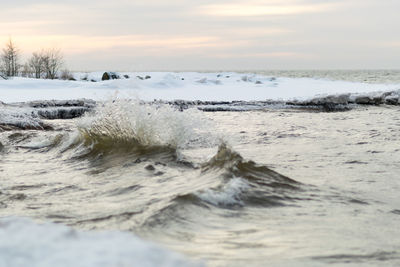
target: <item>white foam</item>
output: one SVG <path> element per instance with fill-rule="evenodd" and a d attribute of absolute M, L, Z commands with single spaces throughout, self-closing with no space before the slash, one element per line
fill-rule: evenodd
<path fill-rule="evenodd" d="M 224 184 L 221 188 L 213 189 L 207 189 L 196 193 L 196 196 L 204 201 L 217 206 L 222 205 L 222 206 L 243 205 L 241 198 L 242 193 L 249 188 L 249 185 L 244 179 L 235 177 L 235 178 L 230 179 L 228 183 Z"/>
<path fill-rule="evenodd" d="M 20 218 L 0 218 L 0 267 L 38 266 L 45 267 L 68 267 L 73 266 L 77 267 L 120 266 L 145 266 L 149 267 L 168 266 L 174 267 L 179 266 L 200 266 L 200 264 L 195 264 L 187 260 L 182 256 L 153 244 L 139 239 L 130 233 L 124 232 L 89 232 L 77 231 L 65 226 L 47 223 L 45 224 L 37 224 L 28 219 Z"/>

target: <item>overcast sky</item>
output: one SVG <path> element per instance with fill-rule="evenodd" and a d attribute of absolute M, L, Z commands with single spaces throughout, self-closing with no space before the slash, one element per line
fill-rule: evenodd
<path fill-rule="evenodd" d="M 42 48 L 55 47 L 62 49 L 68 68 L 75 70 L 252 70 L 277 69 L 352 69 L 400 68 L 400 0 L 212 0 L 145 0 L 141 1 L 127 0 L 65 0 L 61 1 L 47 0 L 14 0 L 1 3 L 0 16 L 0 44 L 4 44 L 10 36 L 20 49 L 26 59 L 32 52 Z"/>

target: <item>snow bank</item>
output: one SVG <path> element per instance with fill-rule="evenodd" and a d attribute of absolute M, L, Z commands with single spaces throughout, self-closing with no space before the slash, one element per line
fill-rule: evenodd
<path fill-rule="evenodd" d="M 116 94 L 124 98 L 139 98 L 146 101 L 151 101 L 155 99 L 170 101 L 178 99 L 189 100 L 216 101 L 233 101 L 237 100 L 250 101 L 263 101 L 267 100 L 282 101 L 305 101 L 320 95 L 350 94 L 395 91 L 400 89 L 400 85 L 387 85 L 371 84 L 304 78 L 277 78 L 251 74 L 229 73 L 197 73 L 193 72 L 175 73 L 160 72 L 138 73 L 120 73 L 131 78 L 125 79 L 101 81 L 101 72 L 87 74 L 77 73 L 77 78 L 87 75 L 87 81 L 76 81 L 42 80 L 23 78 L 16 78 L 8 80 L 0 80 L 0 100 L 7 103 L 49 99 L 64 100 L 69 99 L 86 98 L 96 100 L 103 100 L 111 98 Z M 146 75 L 150 77 L 145 79 Z"/>
<path fill-rule="evenodd" d="M 45 267 L 50 266 L 66 267 L 73 266 L 77 267 L 82 266 L 88 267 L 109 266 L 141 266 L 146 267 L 157 266 L 194 266 L 194 264 L 188 261 L 181 256 L 175 253 L 141 240 L 129 233 L 123 232 L 87 232 L 77 231 L 65 226 L 53 224 L 37 224 L 27 219 L 19 218 L 2 218 L 0 221 L 0 267 L 35 266 Z"/>

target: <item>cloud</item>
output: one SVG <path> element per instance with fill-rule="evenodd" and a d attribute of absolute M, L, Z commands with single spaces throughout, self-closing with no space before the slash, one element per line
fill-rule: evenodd
<path fill-rule="evenodd" d="M 307 54 L 298 53 L 294 52 L 271 52 L 269 53 L 239 53 L 241 54 L 235 53 L 224 53 L 216 55 L 217 58 L 268 58 L 307 58 L 311 56 Z"/>
<path fill-rule="evenodd" d="M 282 4 L 274 1 L 266 4 L 261 3 L 257 2 L 253 3 L 220 4 L 215 4 L 202 6 L 199 8 L 199 12 L 206 15 L 228 17 L 242 17 L 265 16 L 291 15 L 298 14 L 321 12 L 334 8 L 337 4 L 326 3 L 306 4 L 298 4 L 294 3 L 290 4 Z"/>
<path fill-rule="evenodd" d="M 131 49 L 133 52 L 136 48 L 137 53 L 144 54 L 150 50 L 154 56 L 154 51 L 158 51 L 158 53 L 165 53 L 168 51 L 181 51 L 199 49 L 224 47 L 228 47 L 233 45 L 238 46 L 240 42 L 234 43 L 223 41 L 219 37 L 209 36 L 174 36 L 152 35 L 133 35 L 111 36 L 90 36 L 68 35 L 21 35 L 13 39 L 15 43 L 26 52 L 32 52 L 41 48 L 54 47 L 60 48 L 67 53 L 83 53 L 97 51 L 102 51 L 124 49 L 122 50 Z M 4 43 L 8 40 L 9 36 L 0 36 L 0 42 Z"/>

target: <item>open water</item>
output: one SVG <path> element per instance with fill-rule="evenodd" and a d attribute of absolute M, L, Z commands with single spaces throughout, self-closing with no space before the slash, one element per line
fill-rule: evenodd
<path fill-rule="evenodd" d="M 381 70 L 278 70 L 258 71 L 258 73 L 265 75 L 280 77 L 301 78 L 312 78 L 334 80 L 340 80 L 345 81 L 366 83 L 377 84 L 400 84 L 400 70 L 387 70 L 383 69 Z"/>
<path fill-rule="evenodd" d="M 400 262 L 400 179 L 400 110 L 399 106 L 361 107 L 345 112 L 327 113 L 292 110 L 266 109 L 262 111 L 206 113 L 191 109 L 182 112 L 166 106 L 151 106 L 121 100 L 104 104 L 80 119 L 47 121 L 56 129 L 52 131 L 17 130 L 0 132 L 0 216 L 21 216 L 68 225 L 78 229 L 93 230 L 103 229 L 128 231 L 179 252 L 208 266 L 321 266 L 335 264 L 350 266 L 398 266 Z"/>

